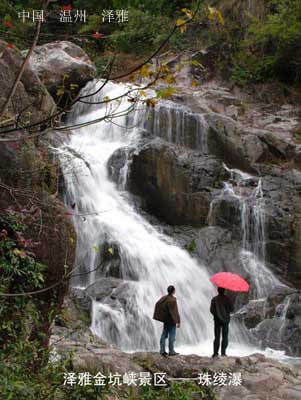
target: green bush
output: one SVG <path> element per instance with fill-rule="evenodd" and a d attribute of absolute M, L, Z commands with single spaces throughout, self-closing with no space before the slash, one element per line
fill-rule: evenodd
<path fill-rule="evenodd" d="M 261 20 L 255 18 L 249 27 L 245 38 L 241 44 L 241 52 L 238 56 L 238 65 L 234 66 L 233 77 L 242 76 L 247 78 L 252 81 L 264 81 L 270 79 L 278 79 L 286 83 L 301 85 L 301 4 L 300 0 L 272 0 L 270 4 L 270 9 L 265 18 Z"/>
<path fill-rule="evenodd" d="M 36 371 L 28 367 L 33 353 L 37 351 L 36 343 L 19 340 L 12 348 L 0 351 L 0 366 L 1 370 L 0 379 L 0 398 L 7 400 L 49 400 L 85 400 L 89 397 L 89 400 L 100 400 L 104 398 L 104 395 L 110 391 L 109 386 L 104 386 L 64 385 L 64 374 L 70 372 L 72 369 L 70 365 L 70 359 L 57 361 L 48 362 Z M 39 356 L 49 359 L 49 350 L 40 349 Z"/>
<path fill-rule="evenodd" d="M 214 393 L 209 387 L 205 387 L 199 386 L 192 382 L 181 382 L 179 383 L 175 382 L 170 384 L 170 386 L 160 388 L 152 386 L 147 386 L 143 388 L 143 393 L 141 396 L 141 400 L 185 400 L 200 399 L 213 400 L 216 398 Z"/>
<path fill-rule="evenodd" d="M 171 21 L 167 17 L 153 16 L 149 13 L 136 9 L 132 9 L 128 11 L 130 16 L 128 24 L 124 24 L 123 29 L 114 32 L 109 42 L 111 46 L 119 51 L 127 53 L 141 54 L 148 53 L 160 45 L 160 44 L 165 37 L 169 29 L 171 29 L 172 25 Z"/>

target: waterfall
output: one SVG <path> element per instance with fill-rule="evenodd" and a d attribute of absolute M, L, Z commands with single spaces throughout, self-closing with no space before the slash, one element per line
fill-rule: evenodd
<path fill-rule="evenodd" d="M 101 92 L 84 100 L 92 104 L 78 103 L 68 117 L 68 125 L 83 124 L 96 119 L 104 120 L 74 130 L 64 145 L 58 150 L 65 183 L 65 203 L 69 207 L 77 234 L 76 260 L 71 285 L 83 290 L 97 287 L 99 283 L 111 283 L 112 290 L 98 299 L 92 296 L 91 330 L 103 339 L 116 345 L 123 351 L 158 350 L 162 324 L 152 319 L 155 302 L 166 293 L 167 285 L 175 285 L 181 319 L 181 326 L 177 333 L 176 347 L 184 354 L 193 352 L 207 355 L 211 352 L 213 336 L 213 319 L 209 311 L 210 301 L 217 292 L 210 282 L 206 267 L 190 256 L 188 252 L 180 248 L 175 241 L 150 224 L 139 212 L 134 197 L 126 191 L 126 185 L 129 161 L 122 167 L 117 185 L 108 178 L 107 164 L 111 156 L 119 149 L 125 153 L 138 147 L 148 131 L 148 136 L 159 136 L 177 145 L 195 148 L 206 154 L 208 126 L 204 116 L 192 113 L 187 107 L 166 101 L 158 104 L 155 111 L 138 103 L 135 111 L 128 113 L 127 109 L 132 103 L 126 97 L 107 104 L 96 104 L 106 96 L 111 99 L 121 96 L 131 88 L 127 85 L 108 82 Z M 226 183 L 222 195 L 234 196 L 239 199 L 241 216 L 243 249 L 241 253 L 242 264 L 253 280 L 255 289 L 253 296 L 266 296 L 278 281 L 265 266 L 264 198 L 260 179 L 252 192 L 247 187 L 248 182 L 257 178 L 225 166 L 232 178 Z M 231 322 L 229 354 L 247 354 L 258 349 L 248 348 L 248 331 L 237 321 Z M 120 260 L 117 270 L 113 272 L 101 262 L 112 253 Z M 93 81 L 86 86 L 81 96 L 98 90 L 103 83 L 99 81 Z M 118 118 L 112 118 L 111 112 L 120 114 Z"/>
<path fill-rule="evenodd" d="M 262 187 L 262 180 L 251 175 L 243 172 L 237 169 L 230 169 L 224 163 L 224 168 L 229 172 L 230 178 L 230 182 L 225 182 L 221 196 L 228 195 L 238 198 L 240 205 L 242 240 L 242 250 L 240 256 L 242 265 L 252 281 L 251 290 L 251 294 L 252 298 L 260 298 L 268 296 L 275 288 L 279 287 L 284 288 L 284 286 L 265 265 L 265 244 L 266 240 L 265 231 L 265 220 L 264 197 Z M 251 190 L 246 187 L 251 184 L 256 184 L 255 188 Z"/>
<path fill-rule="evenodd" d="M 155 110 L 148 110 L 145 120 L 145 128 L 152 132 L 155 137 L 160 137 L 169 142 L 178 145 L 190 148 L 195 150 L 199 150 L 203 153 L 207 153 L 207 139 L 209 127 L 204 115 L 193 113 L 188 107 L 169 101 L 164 101 L 164 103 L 160 103 L 157 105 Z"/>
<path fill-rule="evenodd" d="M 73 285 L 84 288 L 105 276 L 105 271 L 99 269 L 102 245 L 105 243 L 114 244 L 118 249 L 121 264 L 120 273 L 121 282 L 111 295 L 100 301 L 93 301 L 92 324 L 91 328 L 97 335 L 127 351 L 142 349 L 158 350 L 158 341 L 162 324 L 152 319 L 154 304 L 166 291 L 167 286 L 171 284 L 175 286 L 182 323 L 177 335 L 177 343 L 193 346 L 212 338 L 213 326 L 212 317 L 209 312 L 210 300 L 216 292 L 210 282 L 206 268 L 175 244 L 172 239 L 162 234 L 137 212 L 129 194 L 109 180 L 107 170 L 108 158 L 118 149 L 128 146 L 135 147 L 144 128 L 141 122 L 147 113 L 140 105 L 140 109 L 128 116 L 124 115 L 109 122 L 104 121 L 75 130 L 70 137 L 70 141 L 60 150 L 60 154 L 66 187 L 66 204 L 73 204 L 72 212 L 78 239 L 75 270 L 82 276 L 72 281 Z M 89 106 L 81 104 L 70 115 L 69 123 L 82 123 L 104 116 L 108 109 L 106 104 Z M 109 82 L 99 96 L 88 98 L 92 103 L 107 96 L 111 99 L 121 95 L 126 91 L 125 84 L 115 84 Z M 125 97 L 114 106 L 121 113 L 127 109 L 129 103 Z M 91 83 L 86 91 L 94 89 Z M 96 82 L 96 89 L 102 83 Z M 123 177 L 126 179 L 126 166 Z"/>

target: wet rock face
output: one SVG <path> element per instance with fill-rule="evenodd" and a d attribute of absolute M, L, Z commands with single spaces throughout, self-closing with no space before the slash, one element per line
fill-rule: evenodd
<path fill-rule="evenodd" d="M 265 204 L 266 254 L 266 258 L 274 272 L 281 276 L 288 282 L 298 288 L 301 287 L 301 257 L 300 248 L 301 244 L 300 240 L 301 224 L 300 186 L 299 179 L 300 179 L 298 171 L 281 171 L 274 169 L 272 171 L 273 175 L 264 176 L 263 185 Z"/>
<path fill-rule="evenodd" d="M 208 125 L 205 118 L 202 115 L 194 113 L 187 107 L 173 103 L 166 102 L 162 104 L 160 104 L 154 109 L 148 110 L 146 119 L 145 120 L 145 127 L 153 136 L 161 138 L 168 142 L 195 150 L 199 150 L 203 152 L 207 152 L 207 139 Z"/>
<path fill-rule="evenodd" d="M 85 52 L 78 46 L 73 43 L 66 41 L 54 41 L 41 46 L 36 47 L 30 59 L 30 64 L 32 68 L 50 92 L 52 94 L 56 94 L 57 86 L 61 86 L 64 83 L 67 89 L 71 83 L 82 87 L 89 81 L 96 77 L 96 69 Z"/>
<path fill-rule="evenodd" d="M 32 123 L 42 120 L 50 116 L 51 112 L 55 110 L 55 104 L 52 98 L 39 78 L 29 66 L 25 70 L 18 85 L 15 93 L 12 99 L 9 103 L 4 115 L 5 119 L 20 114 L 19 118 L 22 125 L 27 124 L 29 120 Z M 1 88 L 0 97 L 0 109 L 10 92 L 15 80 L 15 78 L 21 67 L 23 60 L 21 53 L 17 48 L 8 48 L 6 42 L 0 40 L 0 51 L 1 55 L 0 62 L 0 84 Z"/>
<path fill-rule="evenodd" d="M 209 224 L 213 226 L 220 226 L 226 229 L 231 229 L 234 235 L 239 235 L 241 231 L 240 227 L 241 225 L 241 204 L 238 198 L 228 195 L 224 195 L 213 200 L 211 204 L 211 208 L 209 216 Z"/>
<path fill-rule="evenodd" d="M 92 297 L 95 301 L 100 301 L 104 299 L 109 296 L 111 296 L 113 291 L 123 282 L 121 279 L 113 278 L 103 278 L 96 280 L 93 284 L 89 285 L 85 290 L 85 294 Z"/>
<path fill-rule="evenodd" d="M 122 271 L 121 258 L 118 246 L 113 244 L 106 243 L 101 246 L 100 251 L 101 254 L 99 263 L 98 268 L 102 276 L 116 278 L 124 278 Z"/>
<path fill-rule="evenodd" d="M 115 183 L 120 184 L 122 181 L 122 171 L 125 167 L 128 160 L 129 155 L 127 154 L 129 153 L 127 148 L 120 148 L 115 151 L 109 159 L 108 162 L 108 172 L 109 176 Z"/>
<path fill-rule="evenodd" d="M 209 129 L 207 143 L 209 153 L 214 155 L 220 159 L 228 165 L 244 170 L 252 170 L 248 158 L 244 156 L 245 151 L 242 140 L 242 137 L 240 129 L 231 118 L 215 113 L 205 114 L 205 117 L 209 125 Z"/>
<path fill-rule="evenodd" d="M 277 293 L 272 294 L 265 299 L 253 300 L 243 307 L 243 308 L 234 316 L 244 323 L 257 343 L 259 342 L 263 348 L 268 347 L 285 351 L 287 355 L 296 356 L 300 357 L 301 353 L 301 337 L 300 333 L 301 321 L 301 293 L 287 288 Z"/>
<path fill-rule="evenodd" d="M 221 186 L 220 179 L 226 173 L 220 163 L 212 157 L 204 156 L 198 153 L 188 153 L 170 145 L 165 144 L 159 140 L 155 140 L 143 148 L 137 155 L 133 155 L 129 175 L 129 187 L 136 193 L 142 196 L 145 201 L 147 208 L 156 215 L 174 225 L 186 223 L 197 226 L 205 225 L 213 193 Z"/>

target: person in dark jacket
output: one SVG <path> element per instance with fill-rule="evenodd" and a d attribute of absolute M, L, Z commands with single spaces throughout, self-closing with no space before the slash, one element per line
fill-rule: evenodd
<path fill-rule="evenodd" d="M 228 345 L 228 330 L 230 319 L 230 313 L 234 311 L 233 301 L 227 296 L 225 294 L 225 289 L 218 287 L 218 295 L 213 298 L 211 302 L 210 311 L 213 315 L 214 319 L 214 329 L 215 337 L 213 345 L 214 351 L 212 357 L 217 357 L 219 352 L 220 342 L 220 336 L 222 331 L 221 355 L 226 357 L 226 349 Z"/>
<path fill-rule="evenodd" d="M 156 303 L 154 312 L 153 319 L 163 322 L 163 329 L 160 341 L 160 354 L 164 355 L 164 356 L 168 355 L 165 349 L 165 344 L 167 337 L 169 338 L 169 355 L 173 356 L 180 353 L 175 352 L 174 345 L 175 340 L 176 336 L 176 328 L 180 326 L 180 316 L 178 310 L 177 304 L 177 300 L 175 294 L 175 287 L 171 285 L 167 289 L 168 294 L 160 298 L 158 302 Z"/>

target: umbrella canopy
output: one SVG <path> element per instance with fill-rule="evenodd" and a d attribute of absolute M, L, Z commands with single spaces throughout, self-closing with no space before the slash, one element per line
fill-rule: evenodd
<path fill-rule="evenodd" d="M 210 278 L 210 281 L 219 287 L 224 288 L 231 291 L 238 292 L 248 292 L 250 287 L 249 286 L 249 285 L 243 278 L 236 274 L 228 272 L 221 272 L 214 275 Z"/>

